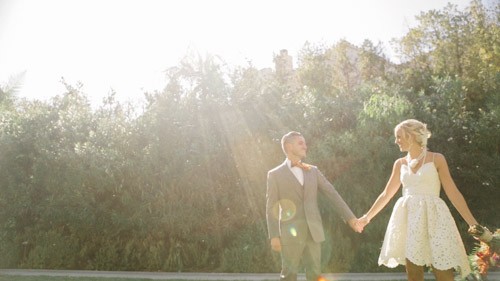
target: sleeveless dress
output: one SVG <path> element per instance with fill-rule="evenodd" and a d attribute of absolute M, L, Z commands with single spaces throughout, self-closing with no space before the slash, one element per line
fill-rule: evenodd
<path fill-rule="evenodd" d="M 464 245 L 454 220 L 445 202 L 439 197 L 441 185 L 436 167 L 433 161 L 423 164 L 415 174 L 406 164 L 401 165 L 400 178 L 403 185 L 402 194 L 395 205 L 388 224 L 379 258 L 378 264 L 393 268 L 397 266 L 406 264 L 406 258 L 418 266 L 431 265 L 437 269 L 442 270 L 454 268 L 465 278 L 471 271 Z"/>

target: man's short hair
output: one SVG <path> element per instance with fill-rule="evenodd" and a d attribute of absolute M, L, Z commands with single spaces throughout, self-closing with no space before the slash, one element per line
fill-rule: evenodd
<path fill-rule="evenodd" d="M 285 148 L 285 144 L 287 143 L 291 143 L 293 139 L 297 137 L 298 137 L 303 135 L 299 132 L 294 131 L 290 131 L 282 137 L 281 142 L 282 149 L 286 156 L 287 153 Z"/>

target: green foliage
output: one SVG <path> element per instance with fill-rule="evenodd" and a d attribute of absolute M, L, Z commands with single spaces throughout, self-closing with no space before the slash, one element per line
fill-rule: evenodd
<path fill-rule="evenodd" d="M 0 267 L 106 270 L 272 272 L 279 270 L 280 256 L 271 252 L 264 223 L 266 172 L 284 159 L 279 142 L 282 135 L 291 130 L 301 131 L 306 137 L 310 151 L 307 160 L 320 168 L 357 215 L 366 211 L 384 187 L 395 159 L 402 156 L 394 144 L 393 126 L 405 119 L 416 118 L 425 122 L 433 133 L 429 147 L 445 155 L 454 179 L 478 220 L 493 228 L 497 222 L 500 174 L 496 171 L 500 165 L 500 56 L 498 19 L 474 0 L 465 12 L 451 5 L 440 11 L 430 11 L 419 16 L 419 24 L 396 43 L 404 63 L 396 66 L 385 59 L 380 47 L 366 40 L 360 48 L 343 40 L 332 46 L 306 44 L 300 54 L 298 68 L 286 74 L 246 66 L 229 71 L 217 57 L 187 57 L 166 72 L 167 82 L 164 90 L 145 94 L 146 103 L 141 112 L 132 105 L 116 101 L 112 92 L 98 109 L 92 109 L 80 85 L 66 85 L 67 92 L 46 102 L 17 100 L 11 87 L 1 87 L 0 96 Z M 328 240 L 323 245 L 323 270 L 331 272 L 372 272 L 393 270 L 377 266 L 376 261 L 393 202 L 386 207 L 361 235 L 355 234 L 342 222 L 326 202 L 321 202 Z M 450 205 L 468 248 L 474 243 L 466 234 L 467 225 Z"/>
<path fill-rule="evenodd" d="M 261 235 L 267 232 L 265 221 L 256 224 L 250 225 L 239 230 L 233 242 L 224 249 L 223 257 L 223 261 L 219 270 L 222 272 L 251 272 L 260 273 L 275 272 L 280 270 L 281 261 L 278 254 L 270 252 L 268 248 L 268 241 L 265 235 Z"/>

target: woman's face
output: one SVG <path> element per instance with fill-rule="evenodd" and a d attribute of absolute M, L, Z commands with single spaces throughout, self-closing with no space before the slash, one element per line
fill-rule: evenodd
<path fill-rule="evenodd" d="M 411 138 L 410 135 L 405 135 L 404 130 L 401 128 L 397 128 L 399 129 L 395 130 L 395 144 L 399 146 L 400 151 L 404 152 L 409 150 L 411 142 Z"/>

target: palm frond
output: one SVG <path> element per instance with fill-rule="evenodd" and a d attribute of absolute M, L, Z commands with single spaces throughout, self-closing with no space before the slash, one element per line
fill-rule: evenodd
<path fill-rule="evenodd" d="M 24 84 L 24 82 L 26 75 L 26 71 L 22 71 L 22 72 L 10 76 L 6 84 L 4 85 L 0 85 L 0 101 L 4 101 L 5 100 L 14 98 Z"/>

